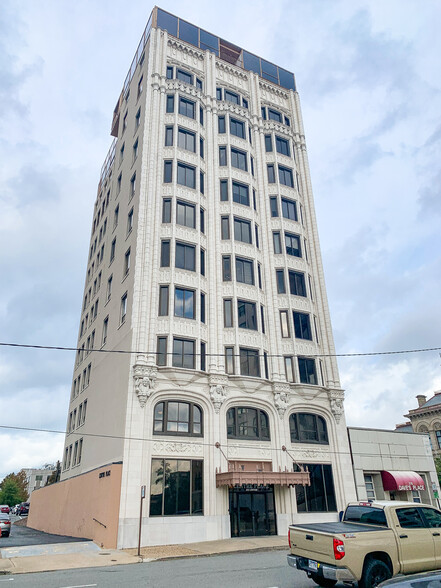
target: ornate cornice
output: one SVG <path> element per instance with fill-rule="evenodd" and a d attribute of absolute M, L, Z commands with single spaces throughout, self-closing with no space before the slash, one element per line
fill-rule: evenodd
<path fill-rule="evenodd" d="M 168 46 L 178 51 L 186 54 L 197 59 L 202 61 L 204 58 L 204 54 L 199 51 L 195 48 L 182 43 L 175 38 L 168 38 Z"/>
<path fill-rule="evenodd" d="M 267 91 L 272 94 L 282 98 L 287 101 L 289 96 L 285 91 L 278 87 L 276 87 L 269 83 L 264 82 L 262 79 L 259 79 L 259 86 L 261 90 Z"/>
<path fill-rule="evenodd" d="M 242 80 L 247 81 L 248 81 L 248 75 L 244 72 L 246 71 L 242 70 L 235 66 L 231 65 L 226 62 L 216 60 L 216 65 L 217 69 L 218 69 L 234 76 Z"/>

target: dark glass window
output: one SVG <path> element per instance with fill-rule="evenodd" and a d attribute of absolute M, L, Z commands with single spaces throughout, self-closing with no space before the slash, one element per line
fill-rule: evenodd
<path fill-rule="evenodd" d="M 297 485 L 296 490 L 297 508 L 299 512 L 333 512 L 337 510 L 335 496 L 332 470 L 332 466 L 328 464 L 304 464 L 310 472 L 310 476 L 311 486 L 303 486 Z"/>
<path fill-rule="evenodd" d="M 165 146 L 172 146 L 173 144 L 173 128 L 171 125 L 170 127 L 166 127 L 165 140 Z"/>
<path fill-rule="evenodd" d="M 226 100 L 232 102 L 235 104 L 240 105 L 240 98 L 237 94 L 225 89 L 224 92 L 225 101 Z"/>
<path fill-rule="evenodd" d="M 167 337 L 158 337 L 157 340 L 157 365 L 159 366 L 163 366 L 167 365 Z"/>
<path fill-rule="evenodd" d="M 179 99 L 179 103 L 178 112 L 182 115 L 190 118 L 195 119 L 195 104 L 194 102 L 180 96 Z"/>
<path fill-rule="evenodd" d="M 290 427 L 291 441 L 294 443 L 308 443 L 327 444 L 329 443 L 328 438 L 326 422 L 324 418 L 316 414 L 304 413 L 295 413 L 290 415 L 289 423 Z"/>
<path fill-rule="evenodd" d="M 274 120 L 278 122 L 282 123 L 282 117 L 281 113 L 275 110 L 268 108 L 268 117 L 270 120 Z"/>
<path fill-rule="evenodd" d="M 278 75 L 277 66 L 262 59 L 261 58 L 262 76 L 262 77 L 276 84 L 278 84 Z"/>
<path fill-rule="evenodd" d="M 441 448 L 441 430 L 437 430 L 436 432 L 435 430 L 437 442 L 438 443 L 438 447 Z"/>
<path fill-rule="evenodd" d="M 247 155 L 246 153 L 241 151 L 234 148 L 231 148 L 231 166 L 242 170 L 247 171 L 248 170 L 247 163 Z"/>
<path fill-rule="evenodd" d="M 172 181 L 172 172 L 173 162 L 171 161 L 164 161 L 164 183 L 171 183 Z"/>
<path fill-rule="evenodd" d="M 226 116 L 218 116 L 218 132 L 219 134 L 223 134 L 226 132 L 225 117 Z"/>
<path fill-rule="evenodd" d="M 205 233 L 205 212 L 203 208 L 200 208 L 200 231 L 203 233 Z"/>
<path fill-rule="evenodd" d="M 242 220 L 243 219 L 234 218 L 234 240 L 241 241 L 247 243 L 252 243 L 251 232 L 251 225 L 250 221 Z"/>
<path fill-rule="evenodd" d="M 195 292 L 191 290 L 175 287 L 174 308 L 174 315 L 178 317 L 193 319 L 195 318 Z"/>
<path fill-rule="evenodd" d="M 181 367 L 189 369 L 195 369 L 195 341 L 185 339 L 175 338 L 173 340 L 173 356 L 172 363 L 174 367 Z"/>
<path fill-rule="evenodd" d="M 154 410 L 154 425 L 153 430 L 154 434 L 166 434 L 192 436 L 202 436 L 202 411 L 200 407 L 192 403 L 184 402 L 173 400 L 167 400 L 156 404 Z"/>
<path fill-rule="evenodd" d="M 178 147 L 187 150 L 194 152 L 196 151 L 195 133 L 186 130 L 182 128 L 178 128 Z"/>
<path fill-rule="evenodd" d="M 200 319 L 202 323 L 205 323 L 206 322 L 205 303 L 205 293 L 202 293 L 201 291 L 200 298 Z"/>
<path fill-rule="evenodd" d="M 162 220 L 163 223 L 170 223 L 171 221 L 171 203 L 172 203 L 171 199 L 163 199 Z"/>
<path fill-rule="evenodd" d="M 204 173 L 202 172 L 200 172 L 200 190 L 201 194 L 204 194 Z"/>
<path fill-rule="evenodd" d="M 178 18 L 173 15 L 166 12 L 158 8 L 157 15 L 157 25 L 160 29 L 167 30 L 173 36 L 177 37 L 178 22 Z"/>
<path fill-rule="evenodd" d="M 271 135 L 265 135 L 265 148 L 266 152 L 273 152 L 272 139 Z"/>
<path fill-rule="evenodd" d="M 223 256 L 222 259 L 222 269 L 223 281 L 231 281 L 232 277 L 231 270 L 231 257 L 229 256 Z"/>
<path fill-rule="evenodd" d="M 176 207 L 176 223 L 180 225 L 185 226 L 192 228 L 196 228 L 196 223 L 195 206 L 179 200 L 178 199 Z"/>
<path fill-rule="evenodd" d="M 206 371 L 206 344 L 205 342 L 201 342 L 200 345 L 200 367 L 201 371 Z"/>
<path fill-rule="evenodd" d="M 197 47 L 198 47 L 198 27 L 179 18 L 179 38 Z"/>
<path fill-rule="evenodd" d="M 223 303 L 224 311 L 224 327 L 227 328 L 233 327 L 233 319 L 232 304 L 232 300 L 230 299 L 224 299 Z"/>
<path fill-rule="evenodd" d="M 182 163 L 178 163 L 177 182 L 178 184 L 186 186 L 194 189 L 196 186 L 196 171 L 194 167 Z"/>
<path fill-rule="evenodd" d="M 247 100 L 244 98 L 242 98 L 242 106 L 247 109 L 248 109 L 248 100 Z"/>
<path fill-rule="evenodd" d="M 261 327 L 262 333 L 265 333 L 265 327 L 264 312 L 264 308 L 262 304 L 260 308 L 261 310 Z M 264 355 L 264 362 L 266 366 L 266 363 L 267 357 L 265 352 Z M 267 368 L 266 371 L 266 377 L 268 378 L 267 372 Z"/>
<path fill-rule="evenodd" d="M 221 217 L 221 239 L 225 240 L 230 239 L 230 225 L 229 216 L 223 216 L 225 217 Z"/>
<path fill-rule="evenodd" d="M 244 50 L 243 53 L 244 65 L 244 69 L 253 71 L 259 75 L 261 74 L 260 63 L 260 58 Z"/>
<path fill-rule="evenodd" d="M 236 256 L 236 281 L 239 282 L 254 285 L 254 264 L 252 260 L 244 259 Z"/>
<path fill-rule="evenodd" d="M 278 217 L 279 215 L 277 198 L 276 196 L 272 196 L 271 198 L 270 196 L 270 205 L 271 217 Z"/>
<path fill-rule="evenodd" d="M 176 244 L 176 253 L 175 266 L 178 268 L 185 269 L 191 271 L 195 271 L 195 247 L 196 246 L 178 242 Z"/>
<path fill-rule="evenodd" d="M 227 438 L 241 438 L 266 440 L 270 440 L 269 422 L 268 415 L 262 410 L 249 407 L 231 407 L 227 413 Z"/>
<path fill-rule="evenodd" d="M 290 119 L 288 117 L 284 116 L 284 121 L 286 126 L 290 126 Z"/>
<path fill-rule="evenodd" d="M 152 459 L 152 466 L 150 500 L 150 516 L 185 515 L 203 515 L 203 460 L 194 460 Z"/>
<path fill-rule="evenodd" d="M 233 181 L 232 185 L 233 199 L 234 202 L 247 206 L 251 205 L 250 204 L 249 199 L 249 189 L 247 185 L 242 184 Z"/>
<path fill-rule="evenodd" d="M 302 256 L 301 252 L 300 237 L 297 235 L 285 233 L 285 245 L 287 254 L 293 256 L 300 257 Z"/>
<path fill-rule="evenodd" d="M 284 270 L 282 269 L 277 269 L 276 272 L 277 289 L 278 293 L 286 293 L 285 279 L 284 274 Z"/>
<path fill-rule="evenodd" d="M 225 369 L 227 374 L 234 374 L 235 372 L 234 352 L 234 348 L 232 347 L 225 347 Z"/>
<path fill-rule="evenodd" d="M 228 180 L 220 180 L 220 200 L 223 201 L 228 201 Z"/>
<path fill-rule="evenodd" d="M 201 90 L 203 89 L 203 84 L 201 80 L 197 78 L 196 79 L 196 87 Z"/>
<path fill-rule="evenodd" d="M 279 179 L 280 184 L 285 185 L 290 187 L 294 187 L 292 170 L 288 168 L 285 168 L 279 165 L 278 167 Z"/>
<path fill-rule="evenodd" d="M 217 87 L 216 90 L 216 96 L 217 100 L 222 100 L 222 88 Z"/>
<path fill-rule="evenodd" d="M 278 232 L 273 232 L 273 237 L 274 253 L 276 254 L 280 254 L 282 253 L 281 242 L 280 233 Z"/>
<path fill-rule="evenodd" d="M 401 508 L 396 510 L 397 517 L 402 528 L 424 528 L 425 525 L 422 519 L 420 511 L 415 507 L 410 507 L 406 508 Z"/>
<path fill-rule="evenodd" d="M 259 248 L 259 235 L 258 226 L 259 225 L 255 224 L 255 233 L 256 247 Z"/>
<path fill-rule="evenodd" d="M 186 70 L 177 69 L 176 74 L 176 78 L 186 83 L 193 85 L 193 75 L 188 72 L 184 71 Z"/>
<path fill-rule="evenodd" d="M 167 95 L 166 102 L 166 112 L 169 113 L 173 113 L 174 111 L 174 95 Z"/>
<path fill-rule="evenodd" d="M 200 33 L 200 48 L 204 50 L 208 49 L 210 51 L 218 55 L 219 53 L 219 38 L 201 29 L 199 29 Z"/>
<path fill-rule="evenodd" d="M 238 120 L 231 117 L 230 118 L 230 133 L 240 138 L 245 139 L 245 126 L 243 122 Z"/>
<path fill-rule="evenodd" d="M 256 304 L 254 303 L 241 300 L 237 300 L 238 316 L 238 327 L 241 328 L 253 330 L 257 330 L 257 319 Z"/>
<path fill-rule="evenodd" d="M 267 118 L 266 109 L 265 107 L 261 107 L 261 115 L 264 120 L 268 119 Z"/>
<path fill-rule="evenodd" d="M 290 293 L 294 295 L 307 297 L 306 290 L 305 277 L 303 273 L 298 272 L 289 270 L 289 281 Z"/>
<path fill-rule="evenodd" d="M 167 79 L 173 79 L 173 67 L 167 65 L 166 74 Z"/>
<path fill-rule="evenodd" d="M 227 156 L 226 147 L 224 146 L 220 146 L 219 149 L 219 165 L 222 166 L 226 166 L 227 164 Z"/>
<path fill-rule="evenodd" d="M 169 287 L 167 286 L 160 286 L 159 299 L 159 310 L 158 315 L 161 316 L 167 316 L 168 314 L 169 296 Z"/>
<path fill-rule="evenodd" d="M 250 376 L 260 377 L 260 361 L 259 354 L 258 350 L 246 348 L 240 348 L 240 371 L 241 375 Z"/>
<path fill-rule="evenodd" d="M 289 141 L 276 135 L 276 149 L 278 153 L 285 155 L 289 157 L 290 157 L 290 150 Z"/>
<path fill-rule="evenodd" d="M 205 276 L 205 251 L 202 247 L 200 250 L 200 271 L 201 275 Z"/>
<path fill-rule="evenodd" d="M 318 383 L 315 362 L 313 358 L 299 357 L 298 362 L 300 378 L 300 382 L 306 384 L 317 385 Z"/>
<path fill-rule="evenodd" d="M 259 263 L 257 263 L 258 273 L 258 280 L 259 288 L 262 289 L 262 277 L 261 264 Z"/>
<path fill-rule="evenodd" d="M 282 198 L 282 214 L 284 218 L 290 219 L 296 221 L 298 220 L 296 202 L 285 198 Z"/>
<path fill-rule="evenodd" d="M 161 255 L 160 266 L 163 267 L 169 267 L 170 265 L 170 241 L 168 240 L 164 240 L 162 241 L 161 242 Z"/>
<path fill-rule="evenodd" d="M 200 143 L 199 141 L 200 147 L 200 157 L 203 158 L 204 158 L 204 140 L 201 136 L 200 139 Z"/>
<path fill-rule="evenodd" d="M 268 183 L 275 183 L 275 175 L 274 166 L 273 164 L 269 164 L 267 165 Z"/>
<path fill-rule="evenodd" d="M 201 123 L 202 127 L 204 124 L 204 111 L 202 107 L 202 105 L 199 110 L 200 125 Z"/>

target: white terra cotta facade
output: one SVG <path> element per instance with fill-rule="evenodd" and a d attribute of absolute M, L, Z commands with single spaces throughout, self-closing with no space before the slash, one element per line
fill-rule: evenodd
<path fill-rule="evenodd" d="M 141 487 L 146 487 L 142 525 L 142 545 L 171 544 L 226 538 L 235 535 L 275 533 L 286 535 L 289 522 L 336 520 L 339 509 L 356 497 L 343 406 L 326 293 L 300 107 L 293 75 L 155 8 L 139 47 L 115 110 L 112 129 L 115 140 L 103 167 L 95 205 L 78 346 L 69 414 L 61 483 L 105 465 L 123 462 L 119 513 L 107 514 L 118 517 L 117 547 L 137 546 Z M 230 472 L 267 472 L 259 482 L 228 488 L 216 474 Z M 310 465 L 313 491 L 292 483 L 294 463 Z M 241 66 L 253 59 L 261 75 Z M 86 518 L 93 515 L 83 503 L 77 506 Z M 274 473 L 281 471 L 281 483 L 272 483 Z M 217 44 L 218 57 L 208 43 Z"/>

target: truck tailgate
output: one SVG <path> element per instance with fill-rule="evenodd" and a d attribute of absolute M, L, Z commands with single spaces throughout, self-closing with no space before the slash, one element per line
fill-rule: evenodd
<path fill-rule="evenodd" d="M 333 548 L 333 535 L 328 533 L 314 531 L 307 529 L 302 529 L 298 527 L 290 527 L 290 540 L 293 553 L 309 557 L 309 555 L 315 559 L 323 559 L 323 555 L 328 562 L 330 558 L 334 559 Z"/>

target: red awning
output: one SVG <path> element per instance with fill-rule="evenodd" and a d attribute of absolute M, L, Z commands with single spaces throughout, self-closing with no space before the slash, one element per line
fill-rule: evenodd
<path fill-rule="evenodd" d="M 409 471 L 382 471 L 381 473 L 384 490 L 391 491 L 405 491 L 410 490 L 414 491 L 425 490 L 425 483 L 421 476 L 415 472 Z"/>

